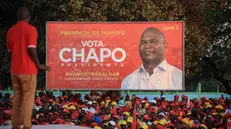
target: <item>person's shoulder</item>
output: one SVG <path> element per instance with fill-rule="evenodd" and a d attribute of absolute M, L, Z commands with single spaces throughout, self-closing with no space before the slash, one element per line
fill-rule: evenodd
<path fill-rule="evenodd" d="M 182 74 L 182 70 L 170 64 L 168 64 L 170 69 L 172 72 L 172 73 L 177 74 Z"/>
<path fill-rule="evenodd" d="M 33 32 L 37 32 L 37 31 L 36 27 L 30 24 L 28 24 L 28 29 Z"/>
<path fill-rule="evenodd" d="M 14 25 L 10 27 L 7 32 L 7 35 L 9 35 L 13 32 L 11 31 L 14 31 L 16 25 Z"/>
<path fill-rule="evenodd" d="M 138 73 L 139 73 L 140 68 L 137 69 L 124 78 L 123 80 L 127 80 L 132 78 L 136 76 L 137 74 Z"/>
<path fill-rule="evenodd" d="M 125 89 L 129 88 L 127 86 L 130 81 L 134 79 L 138 79 L 136 78 L 138 73 L 139 73 L 140 68 L 137 69 L 125 77 L 122 82 L 122 87 L 120 88 Z"/>

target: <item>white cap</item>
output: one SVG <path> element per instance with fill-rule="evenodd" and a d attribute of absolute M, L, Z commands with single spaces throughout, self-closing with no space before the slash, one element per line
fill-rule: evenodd
<path fill-rule="evenodd" d="M 109 121 L 109 122 L 112 126 L 116 126 L 116 123 L 113 121 Z"/>
<path fill-rule="evenodd" d="M 161 115 L 165 117 L 165 114 L 162 112 L 159 113 L 160 117 Z"/>
<path fill-rule="evenodd" d="M 157 103 L 156 100 L 152 100 L 149 102 L 154 103 L 156 104 Z"/>
<path fill-rule="evenodd" d="M 84 110 L 86 114 L 86 112 L 87 112 L 85 108 L 83 108 L 79 111 L 81 112 L 81 110 Z"/>
<path fill-rule="evenodd" d="M 90 101 L 87 103 L 91 105 L 92 103 L 92 101 Z"/>
<path fill-rule="evenodd" d="M 147 101 L 143 100 L 140 102 L 144 103 Z"/>

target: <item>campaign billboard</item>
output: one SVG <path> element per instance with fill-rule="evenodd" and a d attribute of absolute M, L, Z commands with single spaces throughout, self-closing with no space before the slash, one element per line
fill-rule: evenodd
<path fill-rule="evenodd" d="M 171 22 L 169 21 L 165 22 L 161 21 L 162 22 L 47 22 L 46 25 L 47 47 L 46 51 L 47 57 L 47 65 L 51 66 L 52 70 L 47 73 L 46 85 L 47 89 L 53 89 L 98 90 L 166 90 L 183 90 L 184 88 L 184 22 L 178 21 Z"/>

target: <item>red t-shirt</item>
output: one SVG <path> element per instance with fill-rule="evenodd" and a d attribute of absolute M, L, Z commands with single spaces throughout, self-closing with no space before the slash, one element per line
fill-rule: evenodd
<path fill-rule="evenodd" d="M 8 51 L 11 51 L 12 52 L 11 57 L 11 74 L 37 74 L 38 72 L 36 65 L 30 57 L 29 53 L 28 52 L 28 48 L 36 48 L 37 44 L 37 37 L 38 39 L 37 29 L 33 26 L 29 24 L 25 21 L 19 21 L 19 22 L 10 28 L 7 33 L 6 37 L 7 47 Z"/>

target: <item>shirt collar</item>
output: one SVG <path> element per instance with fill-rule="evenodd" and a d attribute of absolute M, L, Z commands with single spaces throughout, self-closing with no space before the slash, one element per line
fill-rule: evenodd
<path fill-rule="evenodd" d="M 24 24 L 28 24 L 28 22 L 24 20 L 21 20 L 16 23 Z"/>
<path fill-rule="evenodd" d="M 168 64 L 165 58 L 156 68 L 160 69 L 161 70 L 166 71 L 167 69 Z M 145 71 L 146 71 L 143 64 L 142 64 L 140 68 L 140 72 Z M 153 72 L 155 69 L 154 67 Z"/>

